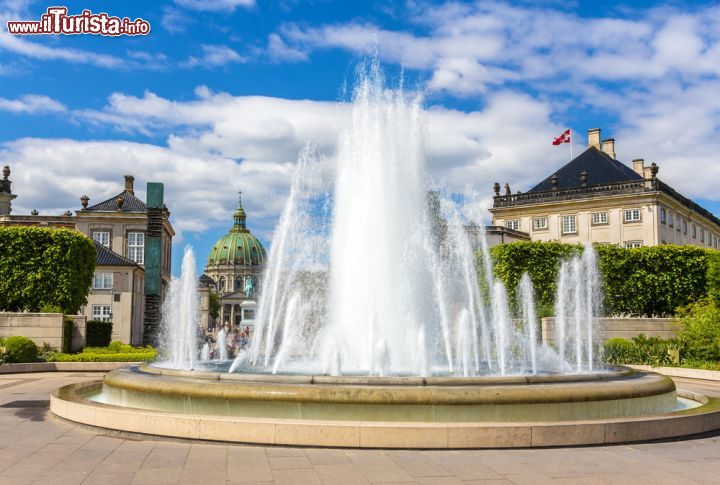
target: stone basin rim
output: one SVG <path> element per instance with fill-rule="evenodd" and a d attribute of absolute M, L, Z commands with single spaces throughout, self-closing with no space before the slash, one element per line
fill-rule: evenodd
<path fill-rule="evenodd" d="M 620 372 L 611 378 L 562 381 L 555 379 L 543 382 L 529 383 L 523 380 L 503 381 L 481 379 L 477 384 L 462 380 L 454 385 L 409 385 L 385 384 L 380 381 L 370 384 L 363 382 L 359 384 L 347 383 L 342 379 L 333 383 L 288 381 L 282 376 L 275 376 L 277 380 L 221 380 L 209 378 L 198 378 L 192 373 L 171 374 L 147 373 L 136 366 L 110 372 L 104 379 L 104 385 L 110 388 L 141 393 L 189 398 L 276 402 L 346 404 L 439 405 L 501 405 L 524 404 L 574 403 L 628 399 L 667 395 L 676 391 L 675 383 L 668 377 L 653 373 L 634 371 Z"/>
<path fill-rule="evenodd" d="M 553 383 L 563 383 L 608 380 L 631 376 L 640 372 L 631 368 L 618 365 L 606 365 L 601 371 L 584 373 L 495 376 L 478 376 L 466 377 L 444 376 L 419 377 L 411 376 L 335 376 L 315 374 L 304 374 L 234 373 L 198 370 L 177 370 L 144 363 L 137 366 L 129 366 L 143 373 L 174 377 L 184 377 L 198 379 L 226 381 L 280 383 L 295 384 L 361 385 L 380 386 L 451 386 Z"/>

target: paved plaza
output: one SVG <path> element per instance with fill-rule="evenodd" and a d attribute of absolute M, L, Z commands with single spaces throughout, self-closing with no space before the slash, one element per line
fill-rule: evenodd
<path fill-rule="evenodd" d="M 586 484 L 644 484 L 720 483 L 720 435 L 687 440 L 619 446 L 550 449 L 450 451 L 356 450 L 268 447 L 127 439 L 55 419 L 48 409 L 49 392 L 57 386 L 100 378 L 102 373 L 55 373 L 0 375 L 0 484 L 91 484 L 182 483 L 207 485 L 233 483 L 353 484 L 358 483 L 485 484 L 534 484 L 551 483 Z M 676 379 L 678 386 L 720 397 L 720 385 L 707 381 Z"/>

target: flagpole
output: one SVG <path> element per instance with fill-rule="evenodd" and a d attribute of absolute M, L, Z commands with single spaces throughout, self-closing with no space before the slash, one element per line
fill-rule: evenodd
<path fill-rule="evenodd" d="M 570 161 L 574 160 L 573 159 L 573 140 L 572 131 L 573 130 L 569 129 L 570 133 Z"/>

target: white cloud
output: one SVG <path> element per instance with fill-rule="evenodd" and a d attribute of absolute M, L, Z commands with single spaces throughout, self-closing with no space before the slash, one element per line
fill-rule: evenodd
<path fill-rule="evenodd" d="M 160 181 L 166 184 L 166 198 L 178 231 L 200 231 L 227 226 L 236 200 L 236 191 L 242 189 L 251 227 L 263 237 L 269 238 L 284 202 L 298 154 L 309 141 L 316 144 L 332 164 L 337 136 L 347 120 L 347 104 L 308 100 L 295 100 L 256 96 L 237 96 L 213 92 L 203 85 L 196 88 L 197 100 L 177 102 L 147 91 L 141 98 L 115 92 L 102 111 L 73 111 L 75 118 L 113 126 L 122 130 L 156 133 L 160 130 L 169 133 L 166 143 L 161 145 L 113 140 L 82 141 L 67 139 L 47 139 L 25 138 L 0 145 L 0 159 L 7 160 L 13 170 L 14 189 L 20 196 L 14 203 L 18 214 L 37 207 L 42 213 L 55 213 L 78 208 L 80 195 L 87 193 L 95 203 L 120 191 L 123 173 L 135 174 L 139 189 L 148 181 Z M 467 113 L 433 106 L 426 111 L 429 168 L 434 177 L 454 189 L 463 190 L 469 183 L 481 193 L 490 194 L 493 180 L 532 184 L 560 161 L 548 140 L 560 128 L 548 120 L 550 106 L 525 95 L 508 91 L 493 94 L 485 110 Z M 527 159 L 537 162 L 528 166 Z"/>
<path fill-rule="evenodd" d="M 185 67 L 193 67 L 197 66 L 212 67 L 216 67 L 234 63 L 242 63 L 246 61 L 246 57 L 242 56 L 231 48 L 225 45 L 201 45 L 202 57 L 190 56 L 183 65 Z"/>
<path fill-rule="evenodd" d="M 175 0 L 175 4 L 189 9 L 205 11 L 212 11 L 216 12 L 223 11 L 232 11 L 239 7 L 243 7 L 247 8 L 255 6 L 255 0 Z"/>
<path fill-rule="evenodd" d="M 448 4 L 437 6 L 410 3 L 410 12 L 421 33 L 384 29 L 373 24 L 354 22 L 316 26 L 283 25 L 277 32 L 280 39 L 270 39 L 271 43 L 283 44 L 308 56 L 315 49 L 340 49 L 367 54 L 376 50 L 381 59 L 387 62 L 400 63 L 409 68 L 430 71 L 433 76 L 427 88 L 464 96 L 484 93 L 490 85 L 511 81 L 571 81 L 577 86 L 583 83 L 621 80 L 634 82 L 659 80 L 669 76 L 694 79 L 701 76 L 720 76 L 720 7 L 713 6 L 691 13 L 660 9 L 632 12 L 628 18 L 600 17 L 584 17 L 558 10 L 509 5 L 485 0 L 469 5 Z"/>
<path fill-rule="evenodd" d="M 33 114 L 55 112 L 61 112 L 66 110 L 65 106 L 59 102 L 44 95 L 34 95 L 24 95 L 17 99 L 12 99 L 0 98 L 0 110 L 16 113 Z"/>

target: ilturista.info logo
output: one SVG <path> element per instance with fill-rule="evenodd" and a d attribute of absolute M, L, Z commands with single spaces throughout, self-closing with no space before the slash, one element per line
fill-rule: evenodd
<path fill-rule="evenodd" d="M 123 36 L 148 35 L 151 29 L 149 22 L 141 18 L 132 20 L 126 17 L 122 18 L 104 13 L 94 13 L 86 9 L 76 15 L 68 15 L 68 7 L 58 6 L 49 7 L 39 20 L 33 21 L 7 21 L 8 32 L 13 35 L 70 35 L 87 34 L 107 36 Z"/>

